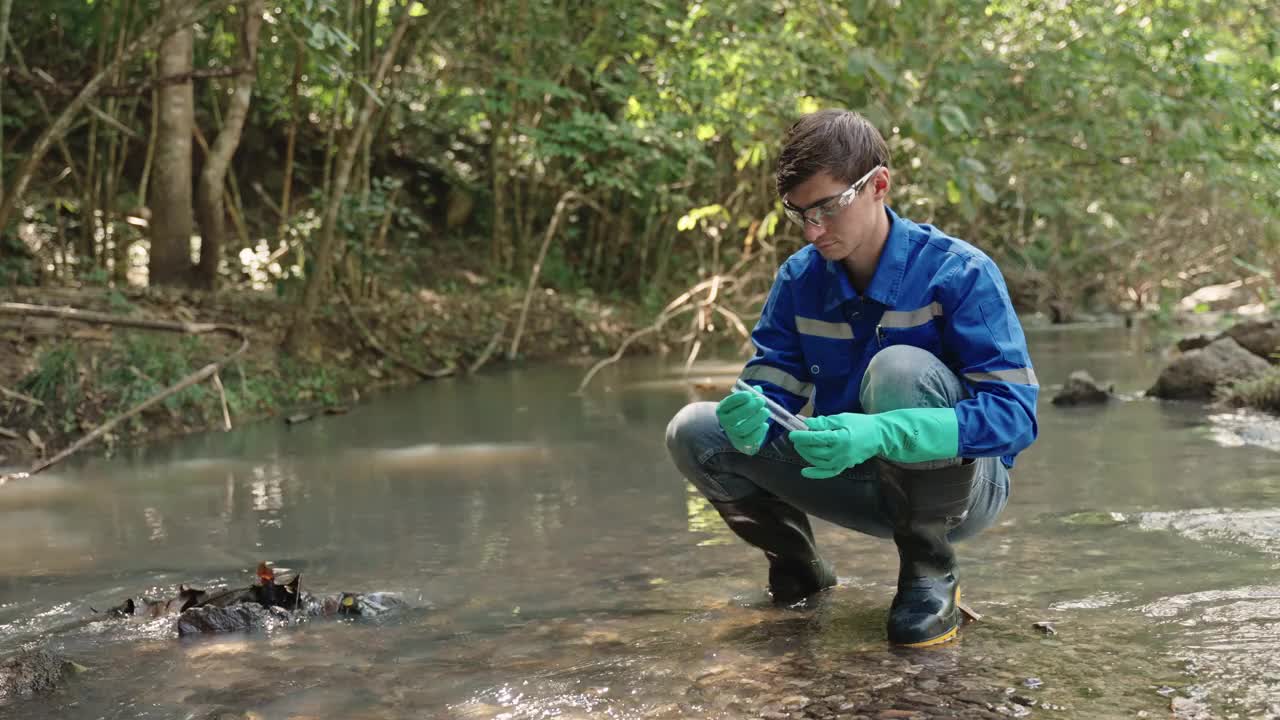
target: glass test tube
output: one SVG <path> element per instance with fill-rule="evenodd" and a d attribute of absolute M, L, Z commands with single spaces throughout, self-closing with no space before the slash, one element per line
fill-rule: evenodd
<path fill-rule="evenodd" d="M 788 430 L 809 430 L 808 426 L 799 418 L 771 399 L 758 388 L 747 384 L 741 378 L 734 383 L 734 390 L 744 390 L 760 394 L 763 398 L 770 417 L 782 427 Z"/>

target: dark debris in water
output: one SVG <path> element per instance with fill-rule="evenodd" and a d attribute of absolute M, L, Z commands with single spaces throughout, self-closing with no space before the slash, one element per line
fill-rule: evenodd
<path fill-rule="evenodd" d="M 101 614 L 110 617 L 142 617 L 153 618 L 176 615 L 175 627 L 179 636 L 264 630 L 314 617 L 376 617 L 403 607 L 403 601 L 390 593 L 343 593 L 317 597 L 301 589 L 301 575 L 295 575 L 286 582 L 278 582 L 274 570 L 264 562 L 259 565 L 253 584 L 246 587 L 204 590 L 179 584 L 175 597 L 155 599 L 146 597 L 130 598 Z"/>

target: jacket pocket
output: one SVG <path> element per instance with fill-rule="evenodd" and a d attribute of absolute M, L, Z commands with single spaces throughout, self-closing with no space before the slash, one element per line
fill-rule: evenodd
<path fill-rule="evenodd" d="M 885 312 L 876 328 L 877 342 L 881 349 L 896 345 L 909 345 L 923 349 L 941 358 L 941 337 L 938 319 L 942 314 L 940 303 L 934 302 L 927 306 L 912 310 L 897 310 Z"/>

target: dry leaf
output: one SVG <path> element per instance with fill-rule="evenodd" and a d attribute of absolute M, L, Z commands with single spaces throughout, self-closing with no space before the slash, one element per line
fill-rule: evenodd
<path fill-rule="evenodd" d="M 27 438 L 32 445 L 42 454 L 45 450 L 45 444 L 37 432 L 33 429 L 28 429 Z"/>

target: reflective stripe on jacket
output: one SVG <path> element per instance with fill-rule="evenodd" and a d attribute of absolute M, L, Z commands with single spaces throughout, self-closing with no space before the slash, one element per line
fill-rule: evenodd
<path fill-rule="evenodd" d="M 980 250 L 933 227 L 902 219 L 886 206 L 891 230 L 866 294 L 858 294 L 840 264 L 827 261 L 809 244 L 786 260 L 780 268 L 752 338 L 757 351 L 740 376 L 795 413 L 811 401 L 814 416 L 862 411 L 858 392 L 870 359 L 882 348 L 903 344 L 923 348 L 941 359 L 967 386 L 970 396 L 956 406 L 962 458 L 1001 456 L 1007 467 L 1037 436 L 1036 408 L 1038 385 L 1020 325 L 1001 274 L 994 262 Z"/>

